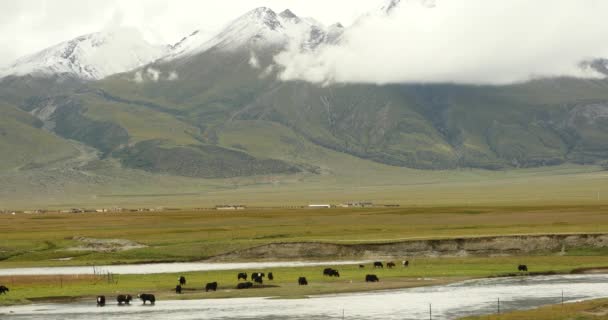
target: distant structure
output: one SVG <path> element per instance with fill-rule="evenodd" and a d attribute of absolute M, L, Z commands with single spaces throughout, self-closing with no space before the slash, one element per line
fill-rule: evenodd
<path fill-rule="evenodd" d="M 330 204 L 310 204 L 309 203 L 308 208 L 330 208 L 333 206 Z"/>
<path fill-rule="evenodd" d="M 243 210 L 247 207 L 243 205 L 218 205 L 214 208 L 217 210 Z"/>
<path fill-rule="evenodd" d="M 367 201 L 361 201 L 357 202 L 349 202 L 341 204 L 340 207 L 349 208 L 363 208 L 372 207 L 375 205 L 371 202 Z"/>

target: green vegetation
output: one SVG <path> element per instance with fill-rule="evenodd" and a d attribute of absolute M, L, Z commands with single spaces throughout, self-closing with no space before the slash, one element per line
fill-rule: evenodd
<path fill-rule="evenodd" d="M 600 299 L 598 300 L 588 301 L 572 303 L 568 303 L 563 305 L 555 305 L 543 307 L 537 309 L 525 311 L 520 311 L 498 315 L 490 315 L 475 317 L 468 317 L 461 320 L 525 320 L 529 319 L 540 320 L 603 320 L 608 319 L 608 299 Z"/>
<path fill-rule="evenodd" d="M 346 243 L 383 242 L 411 239 L 427 239 L 516 234 L 583 233 L 601 233 L 608 229 L 604 206 L 557 206 L 553 207 L 459 207 L 348 209 L 315 210 L 301 209 L 254 209 L 230 212 L 212 210 L 144 213 L 0 215 L 0 231 L 4 237 L 0 249 L 1 256 L 0 267 L 63 265 L 92 265 L 154 261 L 187 261 L 198 260 L 239 249 L 277 242 L 313 242 Z M 86 251 L 74 251 L 70 248 L 83 246 L 82 237 L 96 239 L 120 239 L 132 241 L 147 247 L 120 251 L 105 248 L 101 245 Z M 583 261 L 585 257 L 603 258 L 602 251 L 580 248 L 570 253 L 573 262 Z M 73 258 L 66 261 L 59 258 Z"/>
<path fill-rule="evenodd" d="M 334 267 L 340 271 L 340 278 L 325 277 L 321 274 L 324 267 L 275 268 L 260 270 L 245 270 L 194 272 L 174 274 L 128 275 L 98 276 L 24 276 L 0 277 L 0 281 L 11 288 L 10 294 L 0 298 L 0 305 L 28 303 L 34 301 L 58 299 L 66 300 L 82 297 L 92 297 L 99 294 L 104 294 L 112 297 L 119 293 L 136 294 L 140 292 L 154 292 L 162 299 L 190 299 L 213 298 L 259 297 L 301 298 L 309 295 L 391 289 L 441 284 L 473 278 L 504 275 L 513 273 L 515 267 L 523 259 L 539 272 L 567 272 L 580 266 L 591 267 L 601 265 L 608 265 L 608 257 L 594 257 L 575 259 L 556 256 L 535 256 L 537 257 L 461 258 L 427 258 L 413 259 L 410 267 L 406 268 L 399 266 L 393 269 L 371 269 L 371 263 L 361 270 L 357 265 L 340 266 Z M 275 281 L 264 280 L 264 285 L 248 290 L 234 290 L 238 282 L 236 276 L 239 271 L 249 272 L 273 272 Z M 173 290 L 180 275 L 184 275 L 188 279 L 183 295 L 176 295 Z M 203 291 L 205 283 L 217 281 L 219 285 L 218 291 L 207 293 Z M 364 278 L 369 273 L 377 274 L 380 279 L 379 283 L 365 283 Z M 297 286 L 298 276 L 306 276 L 310 286 Z"/>

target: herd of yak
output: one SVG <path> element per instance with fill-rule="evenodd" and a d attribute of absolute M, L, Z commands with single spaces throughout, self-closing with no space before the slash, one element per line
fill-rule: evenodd
<path fill-rule="evenodd" d="M 246 289 L 254 287 L 254 283 L 262 285 L 265 277 L 271 281 L 275 279 L 272 271 L 267 274 L 260 272 L 254 272 L 249 276 L 252 282 L 248 281 L 248 274 L 244 272 L 237 273 L 237 281 L 244 281 L 237 284 L 236 289 Z M 144 305 L 148 302 L 153 306 L 157 298 L 152 294 L 142 293 L 137 295 Z M 132 295 L 118 295 L 116 298 L 118 305 L 129 305 L 132 300 Z M 186 284 L 186 279 L 183 275 L 178 278 L 178 283 L 175 288 L 175 293 L 182 294 L 182 289 Z M 325 268 L 322 275 L 329 277 L 340 277 L 339 271 L 332 268 Z M 218 287 L 218 282 L 206 283 L 205 291 L 216 291 Z M 364 277 L 366 282 L 379 282 L 379 278 L 374 274 L 368 274 Z M 105 306 L 106 302 L 106 297 L 102 295 L 97 297 L 97 306 Z M 308 280 L 303 275 L 298 278 L 298 285 L 308 285 Z M 0 295 L 7 294 L 9 288 L 0 284 Z M 518 271 L 523 272 L 528 272 L 528 265 L 518 265 Z M 373 263 L 373 268 L 384 268 L 384 263 L 377 261 Z M 387 268 L 392 268 L 397 265 L 393 262 L 386 263 Z M 403 267 L 409 267 L 409 261 L 402 261 Z M 359 265 L 359 268 L 364 268 L 364 265 Z"/>

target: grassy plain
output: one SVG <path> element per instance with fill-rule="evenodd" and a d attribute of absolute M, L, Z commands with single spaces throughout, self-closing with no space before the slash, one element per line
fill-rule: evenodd
<path fill-rule="evenodd" d="M 211 210 L 199 211 L 177 211 L 138 213 L 0 215 L 0 231 L 2 238 L 0 245 L 0 268 L 13 267 L 60 265 L 91 265 L 156 261 L 189 261 L 205 259 L 226 252 L 274 242 L 293 242 L 297 241 L 343 243 L 384 242 L 399 240 L 464 237 L 494 235 L 561 233 L 595 233 L 608 231 L 607 206 L 484 207 L 470 207 L 339 209 L 320 210 L 302 209 L 251 209 L 233 212 Z M 69 249 L 83 245 L 81 237 L 100 239 L 123 239 L 137 242 L 147 247 L 123 251 L 75 251 Z M 592 252 L 583 254 L 601 255 L 605 253 Z"/>
<path fill-rule="evenodd" d="M 0 268 L 37 266 L 94 265 L 159 261 L 188 261 L 204 259 L 230 251 L 268 243 L 301 241 L 339 243 L 386 242 L 395 240 L 464 237 L 494 235 L 552 233 L 591 233 L 608 231 L 607 205 L 571 205 L 567 206 L 463 206 L 312 210 L 308 209 L 249 209 L 241 211 L 192 210 L 136 213 L 52 214 L 32 214 L 0 215 L 0 231 L 2 238 L 0 245 Z M 365 284 L 364 275 L 371 272 L 370 266 L 360 270 L 357 266 L 339 266 L 341 277 L 337 279 L 322 277 L 322 267 L 276 268 L 265 270 L 242 270 L 273 272 L 276 278 L 264 287 L 250 290 L 235 290 L 237 271 L 190 272 L 184 274 L 189 282 L 184 294 L 178 297 L 172 291 L 179 274 L 116 275 L 111 283 L 102 277 L 80 276 L 26 276 L 0 277 L 0 282 L 12 288 L 9 295 L 0 297 L 0 304 L 6 305 L 53 300 L 67 300 L 105 294 L 112 297 L 118 293 L 156 292 L 161 299 L 181 299 L 262 296 L 297 298 L 317 294 L 388 289 L 437 284 L 471 278 L 506 275 L 514 272 L 514 266 L 524 262 L 535 272 L 570 273 L 573 269 L 608 267 L 608 250 L 579 248 L 565 253 L 524 256 L 443 258 L 415 258 L 410 268 L 374 270 L 381 280 L 380 284 Z M 73 251 L 69 249 L 83 245 L 79 237 L 99 239 L 124 239 L 142 244 L 147 247 L 123 251 Z M 205 293 L 201 286 L 210 281 L 219 281 L 219 292 Z M 296 278 L 303 275 L 309 279 L 310 287 L 297 287 Z"/>

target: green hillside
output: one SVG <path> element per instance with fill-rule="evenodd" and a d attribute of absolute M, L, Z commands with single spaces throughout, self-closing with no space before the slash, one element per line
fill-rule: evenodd
<path fill-rule="evenodd" d="M 24 111 L 8 105 L 0 103 L 0 171 L 11 170 L 24 169 L 35 167 L 76 156 L 79 152 L 68 142 L 43 129 L 42 128 L 42 122 Z"/>
<path fill-rule="evenodd" d="M 507 86 L 468 86 L 448 84 L 367 85 L 359 84 L 320 86 L 302 82 L 284 82 L 277 80 L 277 70 L 271 68 L 273 57 L 279 48 L 255 48 L 261 67 L 252 67 L 249 62 L 253 48 L 229 52 L 213 49 L 194 56 L 168 62 L 161 61 L 134 71 L 116 75 L 97 82 L 84 82 L 59 76 L 49 79 L 31 77 L 9 78 L 0 81 L 0 102 L 18 107 L 2 120 L 14 135 L 2 138 L 3 148 L 20 150 L 2 158 L 3 168 L 13 168 L 25 158 L 36 158 L 37 153 L 43 154 L 45 163 L 69 156 L 69 143 L 65 139 L 73 140 L 99 151 L 99 160 L 107 166 L 164 175 L 211 179 L 277 175 L 328 175 L 360 171 L 362 167 L 389 166 L 428 170 L 439 170 L 469 168 L 493 170 L 550 166 L 564 164 L 603 164 L 608 158 L 608 80 L 547 79 Z M 152 67 L 165 76 L 155 81 L 146 71 Z M 166 75 L 172 73 L 178 75 L 169 81 Z M 66 147 L 51 147 L 55 143 Z"/>

